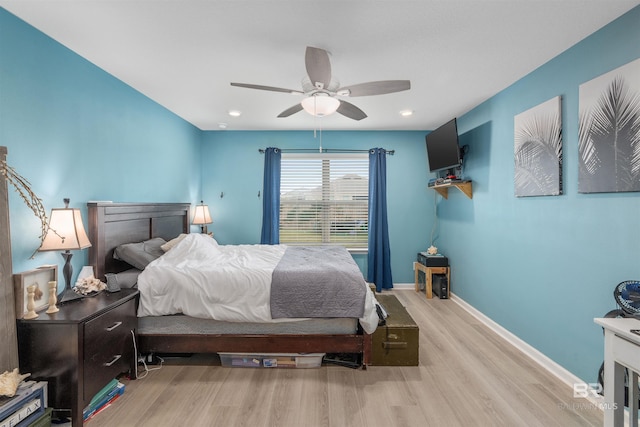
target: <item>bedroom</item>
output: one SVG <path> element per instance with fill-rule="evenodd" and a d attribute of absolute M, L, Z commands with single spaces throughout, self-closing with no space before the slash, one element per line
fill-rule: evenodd
<path fill-rule="evenodd" d="M 459 114 L 460 139 L 471 147 L 465 173 L 475 182 L 472 201 L 457 193 L 438 203 L 439 237 L 436 245 L 450 258 L 454 274 L 452 291 L 464 301 L 550 359 L 556 366 L 585 382 L 594 382 L 602 356 L 602 333 L 592 320 L 615 307 L 611 293 L 615 284 L 639 276 L 640 232 L 636 218 L 640 202 L 637 193 L 578 194 L 577 187 L 577 114 L 579 85 L 640 57 L 640 10 L 638 6 L 481 104 Z M 261 189 L 263 156 L 257 150 L 275 144 L 283 148 L 306 144 L 317 147 L 312 131 L 201 131 L 18 19 L 4 9 L 0 11 L 1 48 L 0 110 L 2 119 L 0 145 L 9 147 L 9 163 L 30 180 L 48 209 L 59 206 L 63 197 L 71 197 L 71 206 L 84 208 L 88 200 L 141 201 L 206 201 L 212 209 L 215 223 L 210 226 L 221 243 L 254 243 L 260 236 L 260 201 L 256 194 Z M 394 279 L 398 285 L 412 283 L 415 254 L 428 246 L 433 219 L 434 195 L 425 188 L 429 177 L 424 149 L 424 130 L 399 131 L 323 131 L 324 147 L 372 148 L 379 145 L 397 152 L 388 162 L 390 233 Z M 513 194 L 513 171 L 509 166 L 513 160 L 513 116 L 556 95 L 563 95 L 565 149 L 564 196 L 516 199 Z M 37 221 L 14 193 L 10 192 L 13 271 L 17 272 L 60 261 L 58 254 L 40 254 L 33 260 L 27 259 L 38 245 Z M 74 257 L 76 272 L 85 264 L 82 255 Z M 358 262 L 364 269 L 364 258 L 356 256 Z"/>

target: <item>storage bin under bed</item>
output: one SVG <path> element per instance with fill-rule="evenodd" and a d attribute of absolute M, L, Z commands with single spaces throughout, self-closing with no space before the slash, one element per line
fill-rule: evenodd
<path fill-rule="evenodd" d="M 321 366 L 325 353 L 307 353 L 303 354 L 299 353 L 263 353 L 224 353 L 219 353 L 222 366 L 229 367 L 272 368 L 317 368 Z"/>

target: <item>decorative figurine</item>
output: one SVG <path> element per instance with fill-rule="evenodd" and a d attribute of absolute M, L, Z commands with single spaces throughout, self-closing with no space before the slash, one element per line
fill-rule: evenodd
<path fill-rule="evenodd" d="M 438 252 L 438 248 L 432 245 L 427 249 L 427 253 L 430 255 L 436 255 Z"/>
<path fill-rule="evenodd" d="M 59 311 L 58 307 L 56 306 L 57 300 L 57 294 L 56 296 L 57 288 L 57 282 L 55 281 L 50 281 L 48 282 L 49 288 L 49 300 L 48 302 L 49 306 L 47 310 L 46 311 L 47 314 L 51 314 L 55 313 Z"/>
<path fill-rule="evenodd" d="M 38 285 L 34 284 L 27 287 L 27 313 L 24 315 L 24 319 L 28 319 L 26 320 L 37 318 L 38 316 L 34 309 L 35 307 L 35 292 Z"/>

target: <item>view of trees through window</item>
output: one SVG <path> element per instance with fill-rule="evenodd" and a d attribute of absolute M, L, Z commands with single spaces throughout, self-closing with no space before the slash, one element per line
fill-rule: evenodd
<path fill-rule="evenodd" d="M 281 163 L 280 224 L 280 242 L 288 244 L 337 244 L 352 248 L 366 248 L 368 240 L 368 155 L 364 154 L 346 154 L 304 155 L 283 153 Z"/>

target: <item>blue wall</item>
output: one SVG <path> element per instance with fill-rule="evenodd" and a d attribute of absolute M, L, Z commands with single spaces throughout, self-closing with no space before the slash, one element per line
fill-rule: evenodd
<path fill-rule="evenodd" d="M 71 198 L 71 207 L 81 208 L 86 222 L 86 202 L 90 200 L 111 200 L 121 202 L 195 202 L 201 195 L 199 161 L 202 135 L 201 131 L 22 21 L 0 8 L 0 145 L 8 147 L 8 163 L 30 182 L 34 191 L 42 200 L 48 215 L 51 208 L 63 207 L 62 198 Z M 9 187 L 13 272 L 20 272 L 53 262 L 62 267 L 62 257 L 56 252 L 39 253 L 30 261 L 30 256 L 39 245 L 40 228 L 38 219 L 24 204 L 18 194 Z M 88 250 L 75 252 L 73 263 L 76 274 L 87 262 Z M 60 273 L 59 286 L 64 284 Z"/>
<path fill-rule="evenodd" d="M 438 213 L 441 225 L 440 247 L 451 259 L 453 276 L 452 290 L 473 306 L 585 381 L 594 382 L 603 356 L 603 332 L 592 320 L 616 308 L 612 294 L 614 286 L 625 279 L 640 279 L 640 193 L 577 194 L 578 160 L 578 93 L 580 84 L 640 57 L 640 6 L 630 12 L 589 37 L 459 119 L 458 123 L 463 142 L 470 145 L 466 173 L 474 182 L 473 202 L 458 198 L 440 202 Z M 562 96 L 562 110 L 564 150 L 564 196 L 518 198 L 514 196 L 514 167 L 513 152 L 514 116 L 557 95 Z"/>
<path fill-rule="evenodd" d="M 428 189 L 424 132 L 323 132 L 323 147 L 366 149 L 377 146 L 397 151 L 388 161 L 389 222 L 394 282 L 413 282 L 412 263 L 417 252 L 429 246 L 436 200 L 438 212 L 437 246 L 449 257 L 453 268 L 452 289 L 456 294 L 585 381 L 594 381 L 602 356 L 602 332 L 592 321 L 614 307 L 612 288 L 623 279 L 640 278 L 640 256 L 639 193 L 577 194 L 578 85 L 640 56 L 640 6 L 458 119 L 461 141 L 471 146 L 464 174 L 475 181 L 472 201 L 454 190 L 446 201 Z M 312 132 L 202 132 L 0 8 L 0 144 L 9 147 L 9 163 L 29 180 L 48 210 L 61 206 L 62 197 L 71 197 L 73 207 L 84 208 L 87 200 L 197 202 L 201 197 L 211 206 L 214 222 L 211 227 L 220 243 L 257 243 L 260 232 L 263 157 L 257 150 L 268 146 L 318 148 Z M 515 198 L 513 186 L 513 116 L 557 95 L 563 96 L 564 166 L 564 195 L 555 197 Z M 61 266 L 61 257 L 54 253 L 38 254 L 33 261 L 27 258 L 39 244 L 39 222 L 10 189 L 13 271 L 18 272 L 53 262 Z M 76 271 L 86 263 L 86 250 L 73 257 Z M 362 257 L 356 257 L 362 269 L 367 267 Z"/>
<path fill-rule="evenodd" d="M 262 191 L 264 155 L 259 153 L 258 149 L 272 146 L 282 148 L 319 148 L 319 136 L 315 140 L 313 130 L 288 132 L 222 131 L 205 132 L 202 154 L 203 199 L 210 207 L 214 222 L 209 228 L 221 244 L 259 243 L 262 217 L 262 199 L 257 196 Z M 399 132 L 376 132 L 322 131 L 322 147 L 328 149 L 366 149 L 380 147 L 390 150 L 395 150 L 395 154 L 387 157 L 387 183 L 388 215 L 393 279 L 395 283 L 413 282 L 412 262 L 416 259 L 416 253 L 427 248 L 433 214 L 433 200 L 425 196 L 425 189 L 428 178 L 426 150 L 423 131 Z M 366 275 L 366 255 L 353 255 L 362 270 Z"/>

